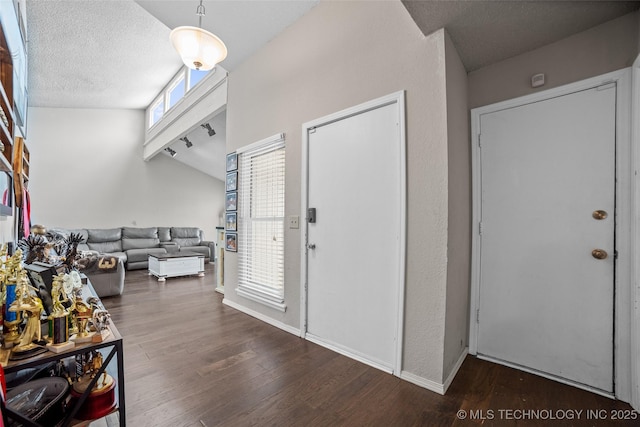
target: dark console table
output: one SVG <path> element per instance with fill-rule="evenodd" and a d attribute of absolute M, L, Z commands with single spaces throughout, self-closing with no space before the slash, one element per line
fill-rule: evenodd
<path fill-rule="evenodd" d="M 118 399 L 117 408 L 120 426 L 126 426 L 125 398 L 123 354 L 123 339 L 111 321 L 109 327 L 111 334 L 99 343 L 86 343 L 76 344 L 74 348 L 59 353 L 47 352 L 21 361 L 9 361 L 4 369 L 5 373 L 10 373 L 71 357 L 89 352 L 93 350 L 108 349 L 108 353 L 104 359 L 102 366 L 89 385 L 86 392 L 79 398 L 73 407 L 68 408 L 64 418 L 58 425 L 63 427 L 70 426 L 77 422 L 74 418 L 96 383 L 111 361 L 115 356 L 117 363 L 117 380 L 116 387 Z M 50 427 L 41 425 L 6 407 L 4 402 L 0 402 L 1 409 L 10 418 L 30 427 Z M 98 297 L 89 281 L 82 288 L 82 295 L 85 300 L 92 296 Z M 102 301 L 98 304 L 102 307 Z"/>

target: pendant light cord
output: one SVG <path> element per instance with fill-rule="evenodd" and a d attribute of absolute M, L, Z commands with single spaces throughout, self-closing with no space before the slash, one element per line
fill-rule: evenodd
<path fill-rule="evenodd" d="M 197 8 L 196 14 L 199 16 L 199 28 L 202 28 L 202 17 L 205 16 L 205 8 L 203 5 L 203 0 L 200 0 L 200 4 Z"/>

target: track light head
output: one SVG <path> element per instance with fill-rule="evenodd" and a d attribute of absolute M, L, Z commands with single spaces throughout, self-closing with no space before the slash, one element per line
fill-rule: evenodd
<path fill-rule="evenodd" d="M 175 157 L 177 154 L 177 152 L 169 147 L 168 146 L 165 150 L 171 157 Z"/>
<path fill-rule="evenodd" d="M 184 137 L 179 139 L 182 140 L 184 142 L 187 148 L 191 148 L 193 145 L 191 141 L 189 140 L 187 136 Z"/>
<path fill-rule="evenodd" d="M 216 133 L 209 123 L 200 124 L 202 125 L 200 126 L 207 130 L 209 136 L 211 137 L 215 135 Z"/>

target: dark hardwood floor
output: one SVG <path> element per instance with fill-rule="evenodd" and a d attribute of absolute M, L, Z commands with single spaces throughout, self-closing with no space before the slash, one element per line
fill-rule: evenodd
<path fill-rule="evenodd" d="M 127 272 L 124 295 L 103 300 L 124 340 L 127 416 L 127 424 L 134 427 L 223 426 L 524 426 L 640 426 L 640 414 L 634 413 L 629 405 L 529 374 L 471 357 L 467 358 L 446 395 L 442 396 L 347 358 L 255 319 L 222 304 L 222 295 L 214 291 L 214 273 L 210 263 L 205 277 L 172 278 L 163 283 L 147 275 L 146 270 Z M 636 418 L 625 421 L 616 418 Z"/>

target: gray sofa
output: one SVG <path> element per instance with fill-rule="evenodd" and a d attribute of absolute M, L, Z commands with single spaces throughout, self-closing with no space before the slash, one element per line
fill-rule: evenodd
<path fill-rule="evenodd" d="M 148 268 L 148 256 L 177 252 L 194 252 L 204 255 L 205 263 L 210 262 L 211 255 L 215 253 L 215 242 L 203 240 L 203 233 L 201 229 L 194 227 L 149 227 L 145 228 L 133 227 L 120 227 L 122 228 L 99 229 L 66 229 L 54 228 L 49 231 L 61 234 L 77 233 L 83 237 L 82 241 L 78 246 L 78 251 L 90 250 L 105 254 L 117 256 L 122 259 L 127 270 L 142 269 Z"/>
<path fill-rule="evenodd" d="M 209 263 L 215 253 L 215 243 L 211 241 L 204 241 L 202 229 L 194 227 L 123 227 L 104 229 L 71 229 L 53 228 L 48 231 L 54 234 L 68 235 L 72 233 L 82 235 L 82 240 L 78 247 L 78 251 L 93 251 L 103 254 L 119 257 L 118 267 L 116 271 L 111 273 L 87 274 L 99 297 L 122 294 L 124 284 L 124 270 L 131 270 L 148 268 L 148 256 L 178 252 L 193 252 L 204 255 L 205 263 Z"/>

